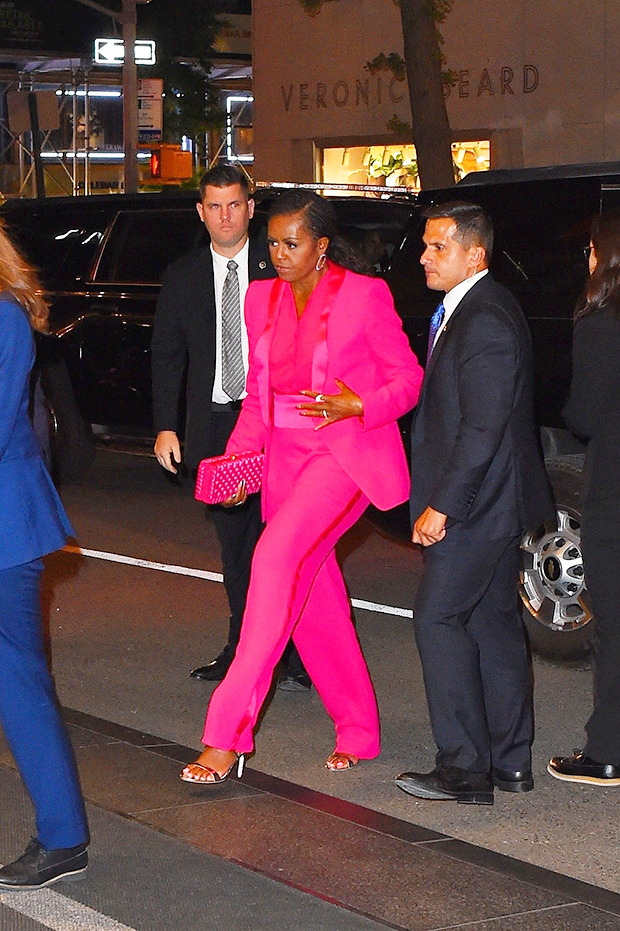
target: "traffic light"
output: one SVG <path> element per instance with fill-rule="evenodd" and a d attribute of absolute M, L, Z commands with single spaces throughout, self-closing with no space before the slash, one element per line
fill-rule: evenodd
<path fill-rule="evenodd" d="M 163 143 L 151 150 L 150 163 L 150 180 L 162 183 L 171 183 L 191 178 L 193 174 L 193 158 L 191 152 L 182 150 L 179 146 Z"/>
<path fill-rule="evenodd" d="M 155 179 L 159 179 L 161 176 L 161 166 L 160 153 L 159 149 L 155 149 L 157 150 L 152 151 L 150 158 L 150 174 L 151 178 Z"/>

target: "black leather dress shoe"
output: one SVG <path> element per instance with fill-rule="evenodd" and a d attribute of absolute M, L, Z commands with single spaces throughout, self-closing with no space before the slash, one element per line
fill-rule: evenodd
<path fill-rule="evenodd" d="M 86 843 L 72 848 L 48 850 L 36 839 L 32 839 L 23 854 L 15 861 L 0 869 L 0 891 L 13 890 L 17 891 L 32 890 L 44 887 L 63 879 L 74 879 L 85 873 L 88 862 Z"/>
<path fill-rule="evenodd" d="M 234 657 L 234 653 L 226 646 L 216 659 L 206 665 L 193 669 L 190 673 L 190 677 L 204 681 L 221 681 L 225 677 Z"/>
<path fill-rule="evenodd" d="M 494 800 L 493 784 L 489 775 L 485 773 L 474 773 L 454 767 L 439 765 L 431 772 L 427 774 L 412 772 L 405 772 L 396 777 L 396 785 L 407 793 L 420 798 L 436 800 L 452 800 L 465 804 L 492 805 Z"/>
<path fill-rule="evenodd" d="M 493 785 L 501 791 L 517 793 L 523 793 L 531 791 L 534 787 L 534 782 L 531 770 L 512 771 L 493 768 L 491 774 Z"/>
<path fill-rule="evenodd" d="M 279 680 L 277 688 L 280 690 L 292 692 L 295 691 L 309 691 L 311 688 L 311 680 L 307 672 L 303 671 L 297 672 L 286 672 Z"/>
<path fill-rule="evenodd" d="M 606 786 L 620 786 L 620 767 L 610 764 L 602 764 L 585 755 L 582 750 L 575 750 L 573 756 L 563 757 L 552 757 L 547 766 L 547 770 L 551 775 L 560 780 Z"/>

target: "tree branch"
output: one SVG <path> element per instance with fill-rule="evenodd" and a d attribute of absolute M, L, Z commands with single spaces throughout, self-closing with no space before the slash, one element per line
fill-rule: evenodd
<path fill-rule="evenodd" d="M 75 1 L 106 15 L 108 15 L 118 23 L 122 24 L 124 21 L 121 13 L 116 12 L 93 0 L 75 0 Z"/>

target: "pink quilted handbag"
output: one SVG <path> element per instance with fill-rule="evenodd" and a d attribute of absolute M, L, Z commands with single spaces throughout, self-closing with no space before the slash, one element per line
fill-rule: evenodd
<path fill-rule="evenodd" d="M 241 481 L 245 480 L 247 493 L 251 494 L 260 490 L 262 477 L 264 454 L 252 452 L 242 452 L 204 459 L 199 463 L 195 492 L 195 498 L 208 504 L 218 504 L 235 494 Z"/>

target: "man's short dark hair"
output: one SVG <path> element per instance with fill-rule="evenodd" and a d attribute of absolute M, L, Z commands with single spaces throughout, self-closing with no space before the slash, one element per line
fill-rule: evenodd
<path fill-rule="evenodd" d="M 236 166 L 230 165 L 218 165 L 205 173 L 200 180 L 199 187 L 200 199 L 203 200 L 205 192 L 206 186 L 212 186 L 220 188 L 227 187 L 234 185 L 239 185 L 248 199 L 252 195 L 249 178 L 241 169 Z"/>
<path fill-rule="evenodd" d="M 453 237 L 466 251 L 473 246 L 482 246 L 485 250 L 488 263 L 492 255 L 494 233 L 491 218 L 479 205 L 461 201 L 453 201 L 432 206 L 423 211 L 423 217 L 427 219 L 440 219 L 447 218 L 455 221 L 456 229 Z"/>

